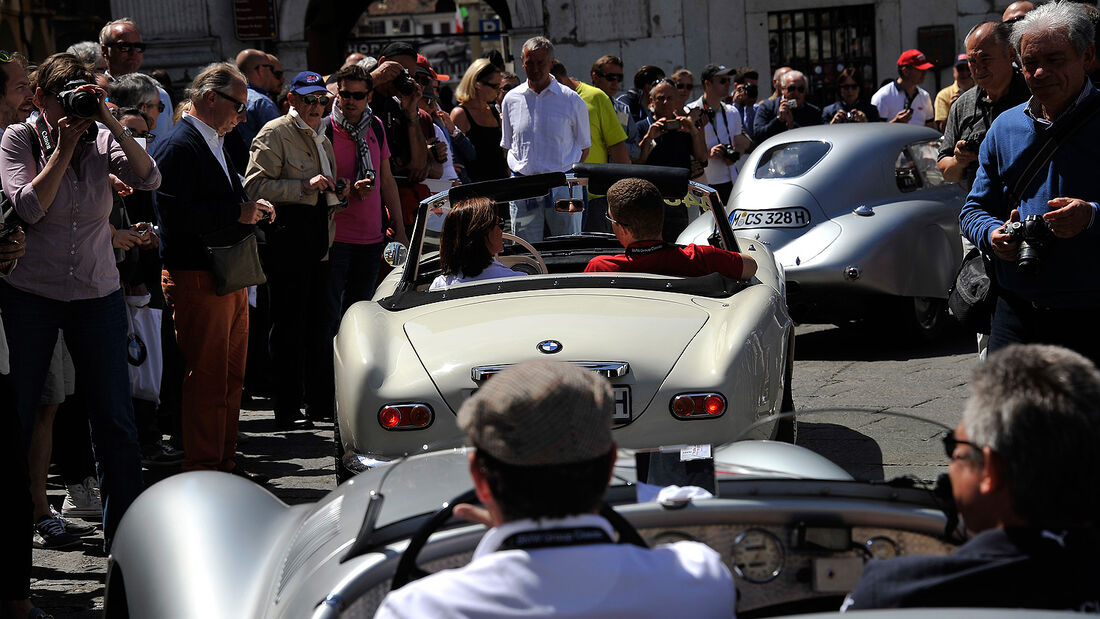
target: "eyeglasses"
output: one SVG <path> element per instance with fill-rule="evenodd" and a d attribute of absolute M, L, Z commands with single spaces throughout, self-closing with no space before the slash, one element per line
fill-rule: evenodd
<path fill-rule="evenodd" d="M 143 109 L 149 107 L 156 107 L 158 112 L 159 113 L 163 113 L 165 109 L 164 103 L 158 100 L 157 102 L 153 103 L 146 103 L 139 106 Z"/>
<path fill-rule="evenodd" d="M 6 63 L 12 61 L 14 57 L 11 53 L 4 51 L 0 50 L 0 63 Z"/>
<path fill-rule="evenodd" d="M 730 83 L 730 79 L 727 77 L 722 77 L 714 79 L 715 82 L 722 85 L 727 85 Z"/>
<path fill-rule="evenodd" d="M 135 50 L 138 53 L 142 53 L 146 50 L 147 46 L 144 42 L 124 42 L 117 41 L 108 44 L 108 47 L 112 47 L 117 49 L 122 52 L 127 53 Z"/>
<path fill-rule="evenodd" d="M 329 98 L 328 96 L 319 94 L 315 95 L 299 95 L 303 102 L 307 105 L 327 105 Z"/>
<path fill-rule="evenodd" d="M 500 89 L 505 93 L 506 93 L 513 89 L 518 85 L 516 84 L 512 84 L 510 85 L 504 86 Z"/>
<path fill-rule="evenodd" d="M 610 211 L 609 210 L 605 212 L 605 218 L 610 222 L 613 224 L 617 224 L 621 226 L 627 227 L 627 225 L 620 222 L 615 219 L 610 215 Z"/>
<path fill-rule="evenodd" d="M 596 75 L 601 78 L 611 81 L 615 81 L 620 82 L 624 80 L 624 74 L 620 73 L 609 73 L 597 72 Z"/>
<path fill-rule="evenodd" d="M 490 88 L 494 90 L 498 90 L 501 86 L 500 82 L 495 83 L 483 82 L 478 82 L 481 84 Z"/>
<path fill-rule="evenodd" d="M 806 93 L 806 86 L 801 86 L 789 85 L 782 89 L 786 92 L 791 92 Z"/>
<path fill-rule="evenodd" d="M 859 84 L 842 84 L 838 87 L 843 90 L 854 90 L 859 88 Z"/>
<path fill-rule="evenodd" d="M 245 112 L 247 106 L 245 102 L 242 102 L 231 96 L 216 90 L 212 90 L 216 95 L 236 104 L 236 113 L 240 114 Z"/>
<path fill-rule="evenodd" d="M 971 442 L 962 440 L 956 438 L 953 430 L 947 433 L 942 439 L 944 446 L 946 456 L 950 459 L 954 459 L 954 454 L 955 450 L 958 445 L 967 445 L 980 452 L 983 447 Z"/>
<path fill-rule="evenodd" d="M 679 90 L 690 90 L 694 88 L 694 85 L 689 83 L 687 84 L 682 83 L 678 83 L 675 87 Z"/>
<path fill-rule="evenodd" d="M 346 99 L 351 98 L 360 101 L 366 99 L 369 95 L 371 91 L 358 91 L 356 92 L 344 90 L 341 90 L 337 92 L 341 98 Z"/>

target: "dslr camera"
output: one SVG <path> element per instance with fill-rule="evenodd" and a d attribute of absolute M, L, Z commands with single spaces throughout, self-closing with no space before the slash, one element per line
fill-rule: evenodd
<path fill-rule="evenodd" d="M 393 80 L 394 88 L 403 96 L 407 96 L 413 93 L 415 90 L 416 85 L 412 77 L 408 71 L 403 69 L 401 73 Z"/>
<path fill-rule="evenodd" d="M 965 149 L 971 152 L 975 153 L 979 152 L 981 142 L 982 142 L 986 134 L 982 133 L 973 134 L 965 140 Z"/>
<path fill-rule="evenodd" d="M 64 85 L 64 90 L 56 96 L 62 106 L 66 116 L 70 117 L 91 118 L 95 116 L 99 108 L 98 97 L 94 92 L 84 91 L 77 91 L 77 89 L 89 83 L 81 80 L 73 80 Z"/>
<path fill-rule="evenodd" d="M 736 150 L 732 145 L 726 144 L 722 144 L 722 157 L 726 160 L 732 163 L 737 161 L 741 158 L 741 153 Z"/>
<path fill-rule="evenodd" d="M 1019 243 L 1017 254 L 1017 267 L 1020 272 L 1031 275 L 1037 274 L 1040 270 L 1041 264 L 1041 254 L 1047 243 L 1053 238 L 1053 234 L 1045 220 L 1040 215 L 1029 215 L 1023 221 L 1007 223 L 1003 228 L 1012 241 Z"/>

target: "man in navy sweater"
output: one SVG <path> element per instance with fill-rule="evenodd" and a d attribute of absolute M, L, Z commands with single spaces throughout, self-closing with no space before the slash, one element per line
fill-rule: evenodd
<path fill-rule="evenodd" d="M 1075 112 L 1100 95 L 1087 78 L 1086 69 L 1094 59 L 1094 27 L 1085 13 L 1075 4 L 1057 1 L 1030 12 L 1013 30 L 1012 42 L 1021 59 L 1025 79 L 1033 94 L 1030 100 L 999 115 L 979 150 L 979 166 L 973 188 L 959 216 L 963 234 L 989 256 L 993 254 L 999 294 L 992 320 L 989 354 L 1014 342 L 1052 343 L 1070 347 L 1095 361 L 1100 360 L 1100 338 L 1091 326 L 1100 307 L 1100 223 L 1096 223 L 1100 193 L 1100 176 L 1095 173 L 1095 163 L 1100 157 L 1100 114 L 1096 114 L 1070 135 L 1024 190 L 1019 204 L 1007 204 L 1007 195 L 1052 130 L 1076 118 Z M 1033 215 L 1052 232 L 1038 250 L 1040 265 L 1037 272 L 1020 267 L 1017 261 L 1021 243 L 1006 231 L 1006 223 L 1023 220 Z"/>

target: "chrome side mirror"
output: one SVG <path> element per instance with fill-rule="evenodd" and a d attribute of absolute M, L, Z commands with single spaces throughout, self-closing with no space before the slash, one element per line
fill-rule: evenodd
<path fill-rule="evenodd" d="M 402 244 L 395 241 L 387 244 L 383 252 L 383 258 L 386 263 L 392 267 L 398 267 L 404 265 L 408 256 L 408 249 Z"/>

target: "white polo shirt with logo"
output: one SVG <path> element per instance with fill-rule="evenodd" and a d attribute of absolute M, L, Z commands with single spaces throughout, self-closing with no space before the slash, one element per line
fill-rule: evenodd
<path fill-rule="evenodd" d="M 904 109 L 909 96 L 898 85 L 896 79 L 878 90 L 871 98 L 871 103 L 876 106 L 882 120 L 888 122 Z M 928 92 L 918 85 L 910 106 L 913 112 L 912 116 L 908 124 L 923 125 L 930 121 L 934 120 L 934 109 L 931 96 Z"/>

